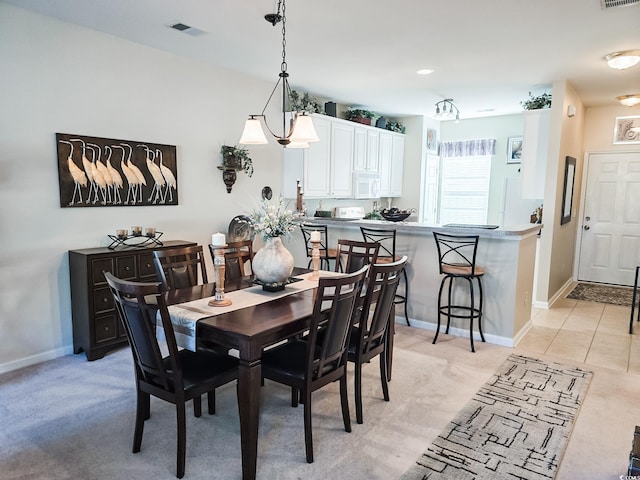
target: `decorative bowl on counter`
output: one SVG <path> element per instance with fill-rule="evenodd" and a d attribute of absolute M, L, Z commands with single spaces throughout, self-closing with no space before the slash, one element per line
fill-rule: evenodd
<path fill-rule="evenodd" d="M 415 213 L 415 209 L 403 210 L 394 207 L 390 209 L 384 209 L 379 212 L 385 220 L 394 222 L 398 222 L 406 220 L 411 214 Z"/>

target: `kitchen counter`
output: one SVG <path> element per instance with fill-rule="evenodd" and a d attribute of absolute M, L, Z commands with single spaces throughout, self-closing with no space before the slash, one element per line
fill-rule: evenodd
<path fill-rule="evenodd" d="M 321 224 L 341 227 L 345 226 L 388 229 L 386 228 L 395 228 L 397 232 L 419 234 L 431 234 L 432 231 L 462 235 L 470 234 L 488 238 L 507 237 L 516 237 L 513 239 L 519 239 L 531 235 L 537 235 L 544 226 L 541 224 L 527 224 L 504 227 L 494 229 L 471 227 L 450 227 L 442 225 L 432 224 L 425 224 L 411 221 L 397 222 L 393 222 L 385 220 L 369 220 L 363 219 L 349 220 L 321 217 L 308 217 L 300 220 Z"/>
<path fill-rule="evenodd" d="M 439 273 L 437 249 L 432 231 L 458 235 L 476 235 L 480 236 L 477 261 L 486 271 L 483 281 L 485 303 L 484 308 L 483 329 L 487 342 L 513 347 L 530 327 L 531 308 L 537 236 L 544 225 L 538 224 L 528 224 L 491 229 L 450 227 L 412 222 L 395 222 L 376 220 L 343 220 L 319 217 L 302 219 L 328 226 L 329 245 L 334 246 L 339 238 L 362 240 L 360 227 L 387 229 L 395 228 L 397 232 L 396 255 L 407 255 L 409 260 L 407 270 L 410 286 L 408 307 L 411 326 L 434 330 L 437 323 L 437 296 L 441 278 Z M 307 266 L 308 259 L 299 230 L 286 243 L 293 255 L 297 266 Z M 452 319 L 450 333 L 467 338 L 469 334 L 468 321 Z M 463 289 L 457 288 L 456 296 L 462 299 Z M 404 322 L 404 316 L 397 315 L 396 322 Z M 476 326 L 476 338 L 480 341 Z M 481 342 L 475 345 L 481 348 Z"/>

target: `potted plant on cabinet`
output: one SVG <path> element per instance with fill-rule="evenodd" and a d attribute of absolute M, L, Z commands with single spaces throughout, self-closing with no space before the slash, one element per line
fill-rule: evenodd
<path fill-rule="evenodd" d="M 317 98 L 313 97 L 309 93 L 305 92 L 302 95 L 295 90 L 292 90 L 290 97 L 290 109 L 293 111 L 304 111 L 308 113 L 317 113 L 324 114 L 324 109 Z"/>
<path fill-rule="evenodd" d="M 529 91 L 529 99 L 525 101 L 521 102 L 521 104 L 525 110 L 535 110 L 547 108 L 551 108 L 552 95 L 546 92 L 537 96 L 533 96 Z"/>
<path fill-rule="evenodd" d="M 371 121 L 375 114 L 369 110 L 349 108 L 345 113 L 345 119 L 355 122 L 367 125 L 371 125 Z"/>
<path fill-rule="evenodd" d="M 222 165 L 218 166 L 218 169 L 222 170 L 223 176 L 223 180 L 226 186 L 227 192 L 230 193 L 233 185 L 237 178 L 237 171 L 244 171 L 250 178 L 254 171 L 252 160 L 249 156 L 247 149 L 237 146 L 233 146 L 223 145 L 220 151 L 222 155 Z"/>

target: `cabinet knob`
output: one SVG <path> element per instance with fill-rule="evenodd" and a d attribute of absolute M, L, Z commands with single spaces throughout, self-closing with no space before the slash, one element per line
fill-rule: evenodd
<path fill-rule="evenodd" d="M 105 332 L 108 332 L 109 331 L 109 327 L 107 326 L 105 326 L 104 329 Z"/>
<path fill-rule="evenodd" d="M 129 266 L 125 266 L 125 271 L 129 271 L 130 269 L 130 267 Z"/>
<path fill-rule="evenodd" d="M 106 297 L 103 298 L 103 303 L 106 303 L 104 304 L 108 303 L 108 298 Z"/>
<path fill-rule="evenodd" d="M 151 264 L 149 263 L 147 263 L 146 266 L 147 268 L 151 268 Z"/>

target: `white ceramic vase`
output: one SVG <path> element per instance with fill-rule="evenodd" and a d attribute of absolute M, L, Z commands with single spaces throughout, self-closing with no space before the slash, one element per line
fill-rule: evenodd
<path fill-rule="evenodd" d="M 294 264 L 294 259 L 292 255 L 284 246 L 280 237 L 269 237 L 265 239 L 265 244 L 261 249 L 257 251 L 252 262 L 252 270 L 258 280 L 267 284 L 276 284 L 281 283 L 288 279 L 292 272 Z"/>

